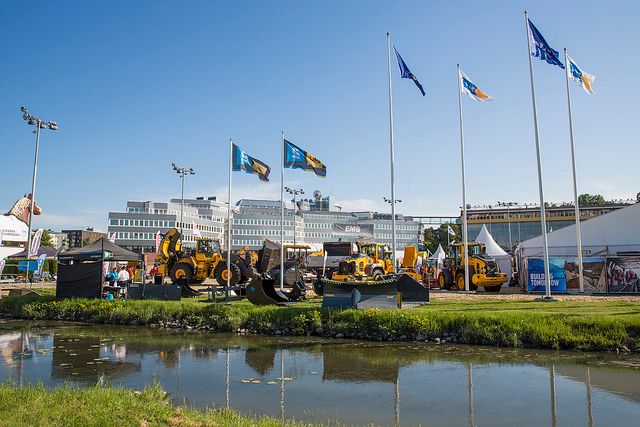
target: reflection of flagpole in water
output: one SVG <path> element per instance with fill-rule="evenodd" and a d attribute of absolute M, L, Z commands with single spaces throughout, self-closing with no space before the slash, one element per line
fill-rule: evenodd
<path fill-rule="evenodd" d="M 556 397 L 555 374 L 555 365 L 552 365 L 550 371 L 550 380 L 551 402 L 551 415 L 552 427 L 556 427 L 557 423 L 557 418 Z"/>
<path fill-rule="evenodd" d="M 181 349 L 179 346 L 178 351 L 178 359 L 177 386 L 177 390 L 179 393 L 180 389 L 181 369 Z"/>
<path fill-rule="evenodd" d="M 475 424 L 474 416 L 473 393 L 473 374 L 472 367 L 471 363 L 468 363 L 468 417 L 469 425 L 473 427 Z"/>
<path fill-rule="evenodd" d="M 280 351 L 281 372 L 280 375 L 281 379 L 280 396 L 280 401 L 281 417 L 284 422 L 285 414 L 285 405 L 284 398 L 285 394 L 284 381 L 285 376 L 284 375 L 284 352 L 282 348 Z"/>
<path fill-rule="evenodd" d="M 398 426 L 400 425 L 400 398 L 399 377 L 399 372 L 398 372 L 395 383 L 394 388 L 395 394 L 394 392 L 395 404 L 394 408 L 395 414 L 395 425 Z"/>
<path fill-rule="evenodd" d="M 225 390 L 226 404 L 226 408 L 230 408 L 230 354 L 228 346 L 226 349 L 226 371 Z"/>
<path fill-rule="evenodd" d="M 590 369 L 591 368 L 587 367 L 587 371 L 586 394 L 587 401 L 588 415 L 588 426 L 591 427 L 593 426 L 592 399 L 591 396 L 591 388 Z"/>

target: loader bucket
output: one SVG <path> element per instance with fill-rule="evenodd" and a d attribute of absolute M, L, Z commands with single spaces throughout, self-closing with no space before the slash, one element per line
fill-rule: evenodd
<path fill-rule="evenodd" d="M 400 294 L 396 288 L 395 283 L 395 278 L 391 280 L 386 280 L 362 282 L 341 282 L 330 280 L 322 280 L 323 294 L 322 308 L 332 308 L 345 309 L 349 308 L 360 309 L 374 308 L 381 309 L 396 309 L 400 307 Z"/>
<path fill-rule="evenodd" d="M 429 302 L 429 289 L 425 286 L 407 274 L 403 274 L 396 279 L 397 290 L 401 293 L 402 298 L 402 304 L 425 304 Z"/>
<path fill-rule="evenodd" d="M 291 302 L 287 296 L 287 294 L 275 288 L 277 282 L 273 279 L 268 279 L 259 277 L 255 277 L 246 287 L 246 295 L 248 300 L 255 305 L 284 305 L 291 304 Z"/>
<path fill-rule="evenodd" d="M 181 293 L 182 297 L 194 297 L 199 295 L 199 291 L 198 291 L 190 286 L 190 285 L 186 283 L 182 283 L 181 286 L 182 286 Z"/>

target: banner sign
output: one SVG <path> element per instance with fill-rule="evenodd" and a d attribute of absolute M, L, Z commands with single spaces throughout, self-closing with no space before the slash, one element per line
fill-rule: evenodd
<path fill-rule="evenodd" d="M 373 224 L 360 224 L 338 223 L 333 223 L 332 226 L 332 234 L 335 236 L 348 236 L 360 238 L 374 238 Z"/>
<path fill-rule="evenodd" d="M 627 293 L 640 294 L 640 257 L 636 256 L 630 256 L 628 257 L 612 257 L 607 259 L 607 284 L 609 293 Z"/>
<path fill-rule="evenodd" d="M 605 266 L 606 258 L 602 257 L 583 257 L 583 269 L 584 291 L 589 293 L 594 292 L 603 293 L 607 293 L 606 270 Z M 577 257 L 564 258 L 564 268 L 567 286 L 567 290 L 579 290 L 579 262 Z"/>
<path fill-rule="evenodd" d="M 544 260 L 541 258 L 528 258 L 527 263 L 528 271 L 527 278 L 528 292 L 545 292 L 545 277 Z M 551 279 L 551 292 L 559 293 L 563 293 L 567 291 L 566 278 L 564 267 L 564 258 L 549 258 Z"/>
<path fill-rule="evenodd" d="M 2 234 L 2 238 L 4 241 L 19 242 L 26 242 L 28 234 L 28 229 L 27 225 L 13 216 L 0 215 L 0 231 Z"/>
<path fill-rule="evenodd" d="M 37 271 L 38 267 L 38 262 L 37 260 L 35 261 L 29 261 L 28 267 L 29 271 Z M 18 261 L 18 271 L 27 271 L 27 261 Z"/>

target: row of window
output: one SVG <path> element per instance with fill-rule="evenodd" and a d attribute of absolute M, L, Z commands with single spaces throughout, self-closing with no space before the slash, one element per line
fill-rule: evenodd
<path fill-rule="evenodd" d="M 233 245 L 236 246 L 262 246 L 263 244 L 263 240 L 247 240 L 242 239 L 238 240 L 233 240 Z M 285 244 L 291 244 L 294 242 L 285 240 Z"/>
<path fill-rule="evenodd" d="M 127 219 L 109 219 L 109 226 L 119 226 L 142 227 L 166 228 L 175 227 L 175 221 L 161 220 L 149 220 Z"/>
<path fill-rule="evenodd" d="M 250 225 L 271 226 L 280 226 L 280 220 L 258 219 L 234 219 L 233 222 L 236 225 Z M 293 221 L 284 220 L 284 226 L 293 226 Z"/>
<path fill-rule="evenodd" d="M 309 228 L 326 229 L 330 229 L 332 228 L 332 224 L 330 223 L 305 223 L 305 228 Z"/>
<path fill-rule="evenodd" d="M 396 224 L 396 230 L 410 230 L 414 231 L 417 230 L 417 225 L 412 225 Z M 374 229 L 377 229 L 392 230 L 392 224 L 374 224 Z"/>
<path fill-rule="evenodd" d="M 484 213 L 474 214 L 468 213 L 468 219 L 475 220 L 503 219 L 507 220 L 512 219 L 535 219 L 540 218 L 540 210 L 528 212 L 508 212 Z M 558 211 L 550 210 L 545 210 L 546 218 L 575 218 L 575 209 L 563 210 Z M 580 213 L 581 217 L 588 217 L 601 215 L 610 211 L 605 209 L 580 209 Z"/>
<path fill-rule="evenodd" d="M 397 233 L 396 235 L 397 239 L 401 239 L 410 240 L 417 238 L 415 234 L 411 234 Z M 375 233 L 375 238 L 380 239 L 380 238 L 385 239 L 392 239 L 393 237 L 392 233 Z"/>
<path fill-rule="evenodd" d="M 305 237 L 310 238 L 331 238 L 333 234 L 329 233 L 309 232 L 305 232 Z"/>
<path fill-rule="evenodd" d="M 137 232 L 116 232 L 115 235 L 116 239 L 123 240 L 155 240 L 155 233 Z"/>
<path fill-rule="evenodd" d="M 185 229 L 193 230 L 195 225 L 198 230 L 208 232 L 223 233 L 224 230 L 223 227 L 215 226 L 211 226 L 199 224 L 189 223 L 182 223 L 182 228 Z M 181 223 L 180 222 L 176 222 L 176 228 L 180 228 Z"/>
<path fill-rule="evenodd" d="M 233 229 L 233 235 L 246 235 L 269 236 L 280 236 L 280 230 L 265 230 L 243 229 Z M 292 236 L 293 232 L 289 230 L 284 231 L 285 236 Z M 300 235 L 301 234 L 298 230 L 296 234 Z"/>
<path fill-rule="evenodd" d="M 350 215 L 324 215 L 312 214 L 308 214 L 304 213 L 304 218 L 313 219 L 319 219 L 337 221 L 348 221 L 354 218 Z"/>

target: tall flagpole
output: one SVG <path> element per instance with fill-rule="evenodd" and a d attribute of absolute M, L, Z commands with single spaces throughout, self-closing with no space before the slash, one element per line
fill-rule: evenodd
<path fill-rule="evenodd" d="M 458 81 L 458 97 L 459 117 L 460 137 L 461 159 L 462 194 L 463 214 L 463 228 L 464 262 L 464 271 L 465 291 L 469 291 L 469 280 L 468 257 L 468 244 L 467 221 L 466 194 L 465 169 L 464 142 L 463 122 L 462 103 L 461 95 L 462 87 L 460 65 L 457 63 Z"/>
<path fill-rule="evenodd" d="M 228 300 L 230 297 L 230 290 L 231 268 L 231 250 L 232 242 L 231 238 L 232 234 L 231 209 L 231 193 L 232 171 L 232 165 L 233 143 L 231 137 L 229 140 L 230 147 L 229 154 L 228 186 L 228 203 L 227 222 L 228 226 L 227 233 L 227 278 L 225 290 L 225 300 Z"/>
<path fill-rule="evenodd" d="M 284 220 L 285 216 L 284 197 L 284 158 L 285 154 L 284 145 L 284 131 L 282 131 L 281 148 L 281 200 L 281 238 L 280 261 L 280 290 L 284 289 L 284 235 Z"/>
<path fill-rule="evenodd" d="M 394 274 L 396 271 L 396 223 L 395 206 L 396 202 L 395 195 L 394 164 L 394 137 L 392 99 L 392 90 L 391 67 L 391 45 L 389 32 L 387 32 L 388 62 L 388 83 L 389 105 L 389 115 L 390 137 L 390 166 L 391 170 L 390 174 L 391 180 L 391 199 L 392 221 L 392 248 L 393 254 L 392 261 Z"/>
<path fill-rule="evenodd" d="M 545 280 L 545 299 L 551 299 L 549 256 L 547 234 L 545 211 L 542 174 L 540 145 L 539 138 L 538 122 L 534 78 L 531 54 L 531 40 L 529 34 L 528 14 L 525 10 L 525 28 L 527 36 L 528 46 L 528 55 L 533 113 L 537 165 L 538 181 L 540 204 L 541 226 L 543 241 Z"/>
<path fill-rule="evenodd" d="M 572 105 L 571 103 L 569 78 L 570 67 L 566 48 L 564 49 L 565 65 L 565 70 L 567 97 L 569 120 L 569 129 L 571 150 L 573 181 L 574 205 L 575 209 L 577 246 L 579 269 L 579 292 L 584 293 L 583 259 L 581 235 L 580 212 L 577 187 L 576 168 L 573 125 L 572 114 Z"/>

